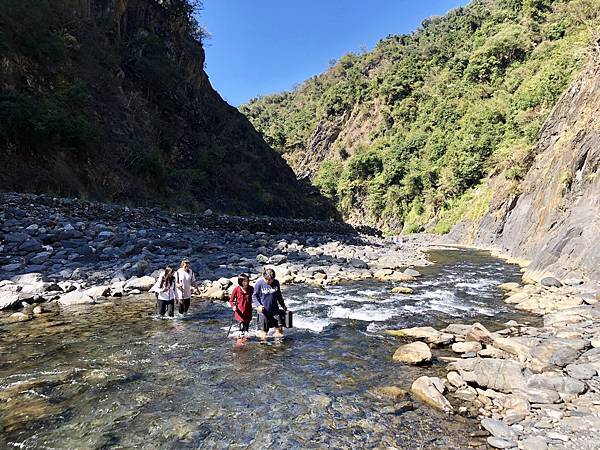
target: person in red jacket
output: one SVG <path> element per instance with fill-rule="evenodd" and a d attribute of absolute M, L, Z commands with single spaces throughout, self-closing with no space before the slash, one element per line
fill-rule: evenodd
<path fill-rule="evenodd" d="M 252 318 L 252 300 L 253 288 L 250 284 L 249 278 L 247 274 L 240 274 L 238 278 L 238 286 L 235 287 L 232 292 L 229 301 L 230 305 L 235 314 L 235 319 L 239 326 L 239 330 L 242 332 L 248 332 L 250 322 Z"/>

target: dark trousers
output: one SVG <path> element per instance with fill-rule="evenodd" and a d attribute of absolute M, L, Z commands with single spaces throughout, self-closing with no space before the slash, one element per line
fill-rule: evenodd
<path fill-rule="evenodd" d="M 180 314 L 187 313 L 189 309 L 190 305 L 190 298 L 186 298 L 188 299 L 183 299 L 179 300 L 179 312 Z"/>
<path fill-rule="evenodd" d="M 239 331 L 244 332 L 248 332 L 249 330 L 250 321 L 246 321 L 248 322 L 238 322 L 239 330 Z"/>
<path fill-rule="evenodd" d="M 174 300 L 167 301 L 163 300 L 158 300 L 159 312 L 159 313 L 163 317 L 166 311 L 170 317 L 174 317 Z"/>

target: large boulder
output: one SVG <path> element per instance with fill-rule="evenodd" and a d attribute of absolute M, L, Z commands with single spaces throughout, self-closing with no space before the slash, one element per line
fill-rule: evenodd
<path fill-rule="evenodd" d="M 449 413 L 453 411 L 453 407 L 438 388 L 431 378 L 426 376 L 422 376 L 413 382 L 411 389 L 413 395 L 422 401 L 436 408 Z"/>
<path fill-rule="evenodd" d="M 408 364 L 419 364 L 431 361 L 432 355 L 431 351 L 428 345 L 422 342 L 415 342 L 400 346 L 395 352 L 392 360 Z"/>
<path fill-rule="evenodd" d="M 108 286 L 95 286 L 85 290 L 84 293 L 88 295 L 94 299 L 96 299 L 100 297 L 107 297 L 111 295 L 111 288 Z"/>
<path fill-rule="evenodd" d="M 0 291 L 0 310 L 7 309 L 12 307 L 18 304 L 21 300 L 17 292 L 5 291 Z"/>
<path fill-rule="evenodd" d="M 58 303 L 62 305 L 67 306 L 83 304 L 91 304 L 95 303 L 94 299 L 89 295 L 83 291 L 77 290 L 68 293 L 62 296 L 58 299 Z"/>
<path fill-rule="evenodd" d="M 284 263 L 287 262 L 287 256 L 282 254 L 277 254 L 272 256 L 268 259 L 268 263 L 274 265 L 279 265 Z"/>
<path fill-rule="evenodd" d="M 447 367 L 448 370 L 453 370 L 458 372 L 463 380 L 467 382 L 475 383 L 481 387 L 485 387 L 507 393 L 513 392 L 513 391 L 526 386 L 526 379 L 524 375 L 524 365 L 515 361 L 509 360 L 486 358 L 470 358 L 452 362 Z"/>
<path fill-rule="evenodd" d="M 151 276 L 144 276 L 142 277 L 134 277 L 128 280 L 124 286 L 126 290 L 131 290 L 138 289 L 141 291 L 149 291 L 153 287 L 156 282 L 155 278 Z"/>
<path fill-rule="evenodd" d="M 465 335 L 465 341 L 472 341 L 479 342 L 483 344 L 492 344 L 494 339 L 490 332 L 488 331 L 486 327 L 479 323 L 475 323 L 468 329 Z"/>

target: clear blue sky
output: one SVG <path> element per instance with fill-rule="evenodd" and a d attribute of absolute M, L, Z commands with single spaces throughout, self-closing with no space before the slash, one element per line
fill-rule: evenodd
<path fill-rule="evenodd" d="M 199 17 L 200 22 L 213 37 L 205 40 L 206 60 L 206 70 L 213 86 L 229 104 L 237 106 L 257 96 L 291 89 L 293 85 L 326 70 L 331 59 L 336 59 L 351 51 L 357 52 L 364 48 L 372 49 L 379 40 L 390 34 L 405 34 L 414 31 L 427 16 L 442 15 L 455 7 L 467 5 L 466 0 L 246 0 L 203 0 L 204 8 Z"/>

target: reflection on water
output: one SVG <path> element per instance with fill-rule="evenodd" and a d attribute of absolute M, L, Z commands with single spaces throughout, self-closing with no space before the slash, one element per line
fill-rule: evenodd
<path fill-rule="evenodd" d="M 451 252 L 432 254 L 442 264 L 424 269 L 424 276 L 411 285 L 416 290 L 413 296 L 390 294 L 391 284 L 367 282 L 321 289 L 296 286 L 288 288 L 284 294 L 295 313 L 295 327 L 283 341 L 270 341 L 264 345 L 252 339 L 244 345 L 226 337 L 231 312 L 221 304 L 196 302 L 186 319 L 169 320 L 152 318 L 153 300 L 123 299 L 111 303 L 49 314 L 30 322 L 4 326 L 0 331 L 0 447 L 32 448 L 321 448 L 325 447 L 464 448 L 475 425 L 458 417 L 447 417 L 417 403 L 411 412 L 395 412 L 392 401 L 376 398 L 367 391 L 375 386 L 394 385 L 406 388 L 421 374 L 444 373 L 441 364 L 427 369 L 402 366 L 390 360 L 400 341 L 381 333 L 384 328 L 484 319 L 501 323 L 514 315 L 503 304 L 494 284 L 519 279 L 518 270 L 479 252 Z"/>

